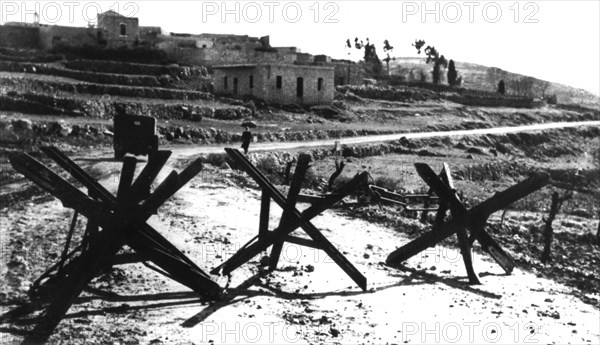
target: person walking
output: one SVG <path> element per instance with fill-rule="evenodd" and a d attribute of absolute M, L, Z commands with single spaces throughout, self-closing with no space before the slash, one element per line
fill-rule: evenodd
<path fill-rule="evenodd" d="M 249 129 L 249 127 L 245 127 L 245 129 L 243 133 L 242 134 L 242 143 L 241 147 L 244 149 L 244 153 L 247 154 L 248 153 L 248 149 L 252 138 L 252 135 Z"/>

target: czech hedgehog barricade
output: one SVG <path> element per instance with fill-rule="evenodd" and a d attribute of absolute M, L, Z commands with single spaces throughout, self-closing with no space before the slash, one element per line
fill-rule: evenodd
<path fill-rule="evenodd" d="M 173 195 L 203 169 L 200 160 L 196 160 L 180 173 L 173 171 L 151 193 L 151 185 L 171 155 L 171 151 L 157 151 L 149 156 L 148 162 L 134 180 L 137 161 L 133 156 L 124 158 L 116 197 L 55 147 L 41 147 L 42 151 L 88 190 L 86 194 L 27 153 L 18 153 L 10 156 L 10 162 L 16 170 L 61 201 L 64 207 L 75 209 L 60 261 L 50 267 L 33 283 L 29 293 L 33 301 L 45 309 L 32 333 L 31 340 L 45 342 L 90 281 L 118 264 L 139 262 L 163 275 L 188 287 L 208 300 L 221 299 L 224 290 L 178 249 L 147 223 L 148 219 Z M 210 272 L 216 275 L 227 275 L 270 247 L 269 270 L 276 269 L 284 242 L 323 250 L 364 292 L 367 288 L 367 279 L 310 221 L 349 195 L 367 184 L 368 172 L 362 172 L 336 190 L 310 200 L 311 206 L 301 212 L 296 208 L 311 158 L 305 154 L 299 155 L 286 198 L 239 150 L 225 148 L 226 152 L 240 168 L 256 181 L 261 190 L 261 208 L 257 235 L 226 261 Z M 417 172 L 430 188 L 426 202 L 435 201 L 439 204 L 437 210 L 426 205 L 421 211 L 438 210 L 432 230 L 389 254 L 385 264 L 395 267 L 404 261 L 456 233 L 470 284 L 480 284 L 473 267 L 470 250 L 475 240 L 509 274 L 514 268 L 513 260 L 484 229 L 490 215 L 546 185 L 550 175 L 537 173 L 468 210 L 456 195 L 449 167 L 445 164 L 440 174 L 436 175 L 426 163 L 415 163 Z M 380 188 L 375 188 L 378 198 L 406 207 L 405 197 Z M 79 243 L 71 249 L 71 245 L 79 214 L 87 218 L 87 225 Z M 283 209 L 278 225 L 273 230 L 268 229 L 271 200 Z M 291 235 L 300 228 L 309 238 Z M 118 254 L 125 245 L 135 252 Z M 446 221 L 448 210 L 451 217 Z"/>
<path fill-rule="evenodd" d="M 66 180 L 26 153 L 13 154 L 9 160 L 15 169 L 61 201 L 64 207 L 75 209 L 75 213 L 62 256 L 59 262 L 48 269 L 33 285 L 31 291 L 32 297 L 48 296 L 49 302 L 41 319 L 33 330 L 32 340 L 46 341 L 76 299 L 91 280 L 112 267 L 115 263 L 132 262 L 143 262 L 152 269 L 186 286 L 208 299 L 218 299 L 223 289 L 207 274 L 146 222 L 149 217 L 169 198 L 202 170 L 202 163 L 197 159 L 180 173 L 174 171 L 150 193 L 150 187 L 170 155 L 171 151 L 158 151 L 150 156 L 147 163 L 134 182 L 133 178 L 137 161 L 134 157 L 125 157 L 116 198 L 108 191 L 59 150 L 53 147 L 45 147 L 41 150 L 88 190 L 87 195 Z M 81 244 L 69 252 L 69 247 L 78 214 L 85 216 L 88 221 Z M 125 244 L 136 253 L 123 260 L 117 254 Z"/>
<path fill-rule="evenodd" d="M 512 203 L 532 193 L 546 185 L 549 180 L 549 175 L 544 173 L 535 173 L 527 179 L 495 195 L 483 202 L 469 209 L 465 207 L 456 194 L 448 166 L 444 165 L 443 173 L 438 177 L 427 164 L 417 162 L 415 166 L 418 173 L 441 200 L 433 229 L 420 237 L 390 253 L 386 261 L 386 265 L 395 266 L 428 248 L 435 245 L 456 232 L 470 284 L 480 284 L 473 268 L 470 249 L 475 240 L 479 242 L 483 250 L 491 256 L 504 270 L 509 275 L 515 266 L 512 258 L 505 252 L 484 229 L 489 216 L 495 212 L 504 209 Z M 448 208 L 452 218 L 445 223 L 444 219 Z M 470 232 L 470 238 L 467 233 L 467 228 Z"/>
<path fill-rule="evenodd" d="M 287 198 L 238 150 L 227 148 L 226 152 L 246 173 L 256 181 L 262 190 L 260 218 L 258 235 L 255 237 L 228 260 L 211 271 L 214 274 L 228 274 L 272 245 L 269 264 L 272 271 L 276 268 L 282 248 L 284 242 L 294 243 L 303 246 L 324 250 L 338 266 L 342 268 L 361 289 L 366 290 L 367 280 L 329 240 L 309 221 L 329 208 L 365 183 L 367 176 L 366 172 L 357 175 L 350 181 L 332 193 L 315 202 L 307 209 L 301 212 L 296 209 L 300 189 L 310 162 L 310 156 L 305 154 L 299 156 L 295 171 L 292 179 Z M 268 228 L 271 198 L 284 210 L 278 226 L 271 232 Z M 291 235 L 299 227 L 311 238 L 308 239 Z"/>

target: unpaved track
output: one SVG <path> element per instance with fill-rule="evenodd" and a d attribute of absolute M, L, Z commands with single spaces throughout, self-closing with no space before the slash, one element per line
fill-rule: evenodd
<path fill-rule="evenodd" d="M 396 229 L 341 215 L 330 209 L 314 219 L 314 223 L 368 279 L 369 291 L 363 292 L 322 252 L 290 244 L 284 244 L 280 269 L 268 275 L 258 275 L 258 257 L 239 268 L 231 276 L 229 299 L 215 304 L 204 303 L 182 286 L 138 264 L 119 267 L 122 279 L 108 283 L 98 282 L 95 287 L 113 292 L 110 296 L 86 294 L 74 305 L 48 343 L 130 344 L 251 343 L 270 344 L 341 343 L 345 344 L 418 343 L 597 343 L 600 334 L 597 306 L 583 303 L 571 294 L 571 288 L 520 269 L 507 276 L 487 255 L 477 252 L 473 263 L 484 285 L 468 286 L 456 246 L 435 246 L 408 260 L 406 265 L 414 272 L 391 269 L 381 264 L 390 252 L 411 239 Z M 230 178 L 231 170 L 219 170 L 216 176 L 198 176 L 169 200 L 149 222 L 201 267 L 207 271 L 224 261 L 256 234 L 260 211 L 260 190 L 237 186 Z M 42 204 L 28 203 L 20 209 L 11 209 L 6 216 L 23 237 L 33 238 L 34 231 L 54 231 L 47 223 L 57 224 L 68 215 L 56 199 Z M 496 134 L 580 126 L 600 126 L 600 121 L 591 121 L 465 131 L 418 133 L 339 139 L 341 143 L 349 145 L 407 138 L 423 138 L 439 136 Z M 286 150 L 332 145 L 331 141 L 254 144 L 252 151 Z M 223 146 L 172 146 L 175 157 L 184 159 L 195 155 L 223 151 Z M 117 189 L 117 171 L 100 182 L 113 192 Z M 0 343 L 20 340 L 19 333 L 3 333 L 9 329 L 0 329 Z M 276 225 L 282 212 L 274 206 L 269 223 Z M 164 169 L 157 181 L 164 179 L 170 169 Z M 112 168 L 120 162 L 101 162 Z M 215 277 L 225 287 L 226 277 Z M 247 287 L 241 283 L 247 280 L 254 283 Z"/>
<path fill-rule="evenodd" d="M 546 123 L 522 126 L 485 128 L 485 129 L 447 131 L 404 133 L 383 135 L 365 136 L 311 141 L 307 142 L 286 142 L 262 143 L 250 144 L 251 152 L 275 151 L 301 149 L 304 148 L 314 148 L 331 146 L 335 141 L 339 141 L 343 145 L 351 145 L 366 144 L 398 140 L 403 137 L 410 139 L 419 139 L 435 137 L 460 136 L 496 134 L 503 134 L 521 132 L 525 132 L 587 126 L 600 126 L 600 121 L 582 121 L 578 122 L 566 122 Z M 184 158 L 200 154 L 222 153 L 224 147 L 231 146 L 231 144 L 226 145 L 204 146 L 183 146 L 185 147 L 170 145 L 163 148 L 173 150 L 173 157 Z"/>

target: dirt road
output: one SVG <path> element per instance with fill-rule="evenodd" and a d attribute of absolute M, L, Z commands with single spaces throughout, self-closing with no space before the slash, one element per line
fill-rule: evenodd
<path fill-rule="evenodd" d="M 351 145 L 366 144 L 398 140 L 403 137 L 410 139 L 453 136 L 459 136 L 514 133 L 528 131 L 535 131 L 564 128 L 586 126 L 600 126 L 600 121 L 581 121 L 579 122 L 566 122 L 546 123 L 522 126 L 506 127 L 501 127 L 467 130 L 425 132 L 405 133 L 382 135 L 341 138 L 337 139 L 342 145 Z M 332 146 L 336 139 L 329 139 L 306 142 L 287 142 L 263 143 L 251 144 L 251 151 L 255 152 L 260 151 L 291 150 L 305 148 L 312 148 Z M 222 153 L 224 147 L 232 145 L 231 144 L 226 145 L 204 146 L 177 146 L 171 145 L 163 148 L 173 151 L 174 156 L 182 158 L 201 154 L 218 153 Z"/>

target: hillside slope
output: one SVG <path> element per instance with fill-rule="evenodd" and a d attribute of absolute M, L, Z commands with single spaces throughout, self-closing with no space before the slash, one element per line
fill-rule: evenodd
<path fill-rule="evenodd" d="M 527 76 L 507 71 L 494 67 L 490 67 L 472 63 L 455 61 L 457 71 L 463 79 L 463 86 L 471 89 L 495 91 L 498 80 L 504 79 L 507 84 L 508 92 L 513 93 L 517 91 L 511 89 L 510 82 L 525 78 L 527 78 Z M 560 103 L 570 103 L 579 104 L 597 107 L 600 101 L 599 97 L 586 90 L 569 86 L 563 84 L 540 80 L 536 78 L 532 78 L 535 84 L 533 90 L 534 96 L 539 97 L 543 94 L 548 95 L 556 94 Z M 412 77 L 419 79 L 421 71 L 425 72 L 427 77 L 427 81 L 431 81 L 431 72 L 433 64 L 426 65 L 426 58 L 402 57 L 395 57 L 395 60 L 390 61 L 390 74 L 403 76 L 410 82 Z M 547 89 L 543 89 L 547 84 Z M 443 80 L 445 83 L 445 75 Z"/>

